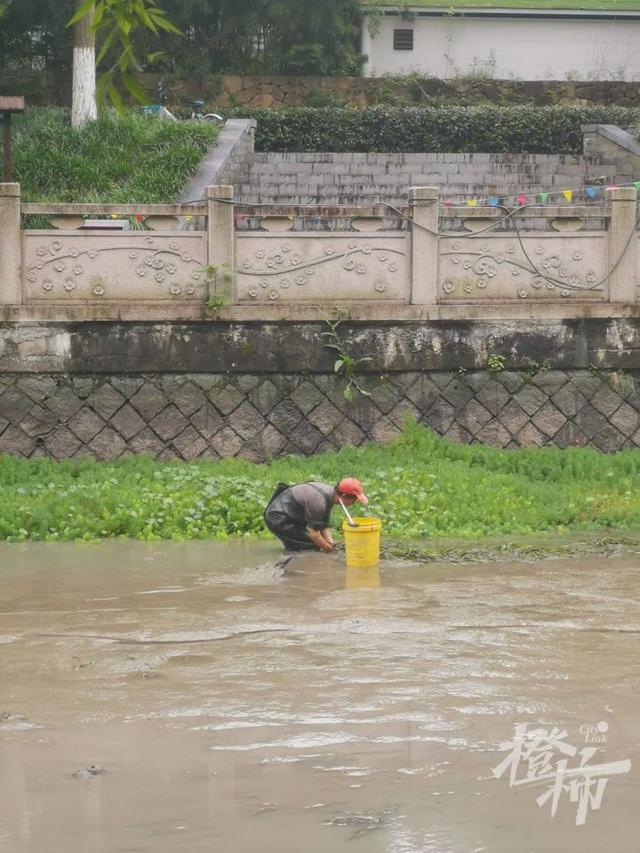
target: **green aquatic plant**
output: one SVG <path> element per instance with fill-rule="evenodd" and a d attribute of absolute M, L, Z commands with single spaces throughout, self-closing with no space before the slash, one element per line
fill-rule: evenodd
<path fill-rule="evenodd" d="M 458 537 L 471 540 L 492 536 L 640 528 L 640 452 L 628 449 L 609 456 L 588 448 L 539 448 L 505 451 L 482 445 L 454 444 L 410 422 L 391 445 L 368 444 L 308 457 L 288 456 L 260 465 L 239 459 L 185 463 L 158 462 L 146 457 L 132 457 L 108 464 L 84 460 L 25 459 L 0 456 L 0 540 L 94 540 L 118 535 L 140 539 L 226 539 L 230 537 L 267 537 L 261 513 L 277 481 L 298 482 L 315 478 L 332 484 L 345 475 L 357 475 L 364 483 L 371 504 L 365 512 L 382 518 L 384 536 L 410 540 L 426 537 Z"/>

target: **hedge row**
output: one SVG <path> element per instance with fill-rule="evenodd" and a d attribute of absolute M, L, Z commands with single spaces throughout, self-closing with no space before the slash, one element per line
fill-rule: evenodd
<path fill-rule="evenodd" d="M 582 154 L 581 124 L 601 123 L 629 126 L 640 122 L 640 109 L 613 106 L 593 107 L 544 107 L 524 105 L 506 106 L 482 105 L 420 108 L 372 107 L 361 110 L 346 108 L 291 108 L 279 110 L 240 108 L 225 112 L 228 117 L 248 117 L 257 119 L 256 150 L 266 152 L 442 152 L 459 153 L 468 152 L 535 153 L 546 154 L 561 153 Z"/>

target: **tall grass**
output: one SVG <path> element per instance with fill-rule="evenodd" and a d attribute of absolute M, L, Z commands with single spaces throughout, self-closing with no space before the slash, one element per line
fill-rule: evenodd
<path fill-rule="evenodd" d="M 206 123 L 186 122 L 173 122 L 143 115 L 133 111 L 120 118 L 114 112 L 103 112 L 99 119 L 80 130 L 72 129 L 68 111 L 54 108 L 29 109 L 15 124 L 14 143 L 14 176 L 21 186 L 24 201 L 131 203 L 167 203 L 176 199 L 187 180 L 196 170 L 204 153 L 219 133 L 219 129 Z"/>
<path fill-rule="evenodd" d="M 236 459 L 218 462 L 160 463 L 141 456 L 110 463 L 0 457 L 0 538 L 12 540 L 34 539 L 75 540 L 123 535 L 141 539 L 225 539 L 231 536 L 265 536 L 261 512 L 277 481 L 294 482 L 315 478 L 332 484 L 344 475 L 360 477 L 371 502 L 367 513 L 383 518 L 385 534 L 407 539 L 426 536 L 474 538 L 493 535 L 640 527 L 640 452 L 631 449 L 610 456 L 584 448 L 505 451 L 488 447 L 453 444 L 415 425 L 408 425 L 398 440 L 387 446 L 371 444 L 307 458 L 290 456 L 262 466 Z"/>

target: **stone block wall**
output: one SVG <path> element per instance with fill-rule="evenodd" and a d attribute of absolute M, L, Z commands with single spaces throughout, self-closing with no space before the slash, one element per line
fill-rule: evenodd
<path fill-rule="evenodd" d="M 449 440 L 511 448 L 543 446 L 591 446 L 605 452 L 640 446 L 640 396 L 636 375 L 580 370 L 546 370 L 531 376 L 526 372 L 505 371 L 493 374 L 485 370 L 462 373 L 447 371 L 407 372 L 359 379 L 372 396 L 355 395 L 351 403 L 343 397 L 344 381 L 330 374 L 243 374 L 234 376 L 218 373 L 85 376 L 41 374 L 5 374 L 0 377 L 0 452 L 30 457 L 117 459 L 130 454 L 145 454 L 164 460 L 216 459 L 237 456 L 258 462 L 289 453 L 308 455 L 372 440 L 386 442 L 397 436 L 408 415 Z"/>
<path fill-rule="evenodd" d="M 509 448 L 541 446 L 590 446 L 605 452 L 640 446 L 640 319 L 579 321 L 382 323 L 353 324 L 348 345 L 354 358 L 372 357 L 371 369 L 354 377 L 367 396 L 352 388 L 353 400 L 344 399 L 346 380 L 332 372 L 335 354 L 326 348 L 322 324 L 166 324 L 161 335 L 158 326 L 113 323 L 38 325 L 17 332 L 7 323 L 0 331 L 0 452 L 29 457 L 116 459 L 129 454 L 147 454 L 163 460 L 215 459 L 236 456 L 260 462 L 286 453 L 312 454 L 372 440 L 386 442 L 397 436 L 408 416 L 452 440 Z M 490 355 L 503 355 L 505 369 L 489 371 Z M 67 348 L 42 346 L 49 340 L 60 340 L 64 334 Z"/>

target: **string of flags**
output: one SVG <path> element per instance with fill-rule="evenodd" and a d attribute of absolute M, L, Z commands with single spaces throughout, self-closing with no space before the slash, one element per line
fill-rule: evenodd
<path fill-rule="evenodd" d="M 561 196 L 567 203 L 572 203 L 578 195 L 583 194 L 588 201 L 593 201 L 604 198 L 604 191 L 624 187 L 633 187 L 640 193 L 640 179 L 628 183 L 589 185 L 578 188 L 555 191 L 545 191 L 532 194 L 521 192 L 514 196 L 496 195 L 489 196 L 484 199 L 480 198 L 467 198 L 466 205 L 470 207 L 485 206 L 506 206 L 507 202 L 513 199 L 519 207 L 529 204 L 547 204 L 551 196 Z M 453 200 L 446 200 L 443 205 L 451 208 L 454 204 Z"/>

